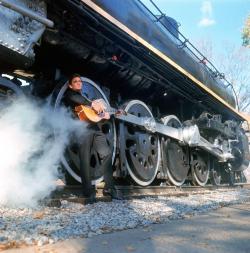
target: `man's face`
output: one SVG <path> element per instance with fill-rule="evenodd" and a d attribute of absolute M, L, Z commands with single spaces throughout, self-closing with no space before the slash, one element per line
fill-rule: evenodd
<path fill-rule="evenodd" d="M 78 91 L 82 89 L 82 82 L 80 77 L 75 77 L 75 79 L 74 77 L 69 85 L 70 88 L 75 91 Z"/>

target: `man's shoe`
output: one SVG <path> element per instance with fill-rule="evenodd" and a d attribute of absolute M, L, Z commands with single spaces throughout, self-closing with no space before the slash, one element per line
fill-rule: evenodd
<path fill-rule="evenodd" d="M 83 204 L 88 205 L 86 204 L 91 204 L 96 203 L 96 198 L 94 197 L 89 197 L 87 198 L 83 198 Z"/>
<path fill-rule="evenodd" d="M 89 195 L 87 195 L 83 194 L 83 204 L 92 204 L 96 202 L 96 193 L 94 192 Z"/>
<path fill-rule="evenodd" d="M 94 197 L 95 198 L 89 197 L 91 198 L 88 198 L 84 200 L 84 204 L 92 204 L 96 203 L 96 198 Z"/>
<path fill-rule="evenodd" d="M 109 196 L 113 199 L 119 200 L 123 200 L 124 199 L 122 195 L 117 192 L 119 191 L 117 191 L 113 188 L 109 188 L 107 189 L 103 189 L 103 196 Z"/>

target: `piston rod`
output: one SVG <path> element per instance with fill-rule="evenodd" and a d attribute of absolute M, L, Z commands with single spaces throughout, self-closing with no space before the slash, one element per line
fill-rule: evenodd
<path fill-rule="evenodd" d="M 48 27 L 53 28 L 54 26 L 54 22 L 46 18 L 39 15 L 33 11 L 29 9 L 16 4 L 12 3 L 7 0 L 0 0 L 0 5 L 4 6 L 5 7 L 13 10 L 23 15 L 30 17 L 30 18 L 35 20 L 43 24 Z"/>

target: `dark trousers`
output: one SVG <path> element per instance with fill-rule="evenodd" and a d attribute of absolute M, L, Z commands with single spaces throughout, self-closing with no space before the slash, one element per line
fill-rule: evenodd
<path fill-rule="evenodd" d="M 80 167 L 80 171 L 83 188 L 84 195 L 88 196 L 95 191 L 95 187 L 91 185 L 91 168 L 90 164 L 91 156 L 91 151 L 97 152 L 99 161 L 98 161 L 101 165 L 104 174 L 105 188 L 113 188 L 114 186 L 113 180 L 112 159 L 112 155 L 111 150 L 107 143 L 106 136 L 102 132 L 98 131 L 89 130 L 81 139 L 82 139 L 79 144 Z"/>

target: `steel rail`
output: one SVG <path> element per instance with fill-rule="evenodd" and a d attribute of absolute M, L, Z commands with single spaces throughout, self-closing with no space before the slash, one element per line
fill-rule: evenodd
<path fill-rule="evenodd" d="M 214 185 L 206 185 L 205 187 L 184 185 L 179 187 L 175 186 L 166 186 L 168 185 L 160 186 L 147 186 L 147 187 L 128 185 L 130 186 L 117 186 L 115 187 L 118 193 L 123 196 L 124 200 L 137 199 L 141 199 L 147 197 L 157 198 L 158 197 L 180 197 L 192 195 L 204 194 L 208 193 L 212 191 L 227 191 L 244 188 L 246 189 L 250 189 L 250 183 L 236 183 L 232 186 L 227 184 L 223 184 L 218 186 Z M 43 201 L 46 205 L 60 207 L 62 201 L 67 201 L 81 204 L 85 204 L 84 200 L 85 200 L 82 196 L 82 188 L 81 184 L 76 186 L 58 186 L 56 190 L 51 194 L 50 198 Z M 103 188 L 102 186 L 97 188 L 97 202 L 102 201 L 108 202 L 112 199 L 109 197 L 103 196 L 102 192 Z"/>

